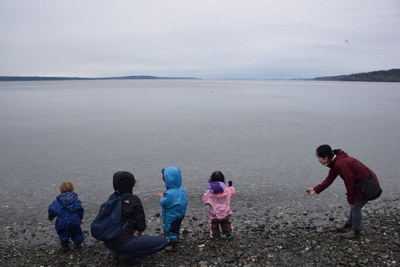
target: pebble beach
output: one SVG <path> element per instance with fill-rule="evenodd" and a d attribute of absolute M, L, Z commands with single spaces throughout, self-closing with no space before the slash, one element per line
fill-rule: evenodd
<path fill-rule="evenodd" d="M 259 204 L 241 204 L 242 197 L 239 193 L 235 199 L 236 203 L 233 220 L 235 231 L 233 240 L 210 240 L 205 207 L 193 201 L 195 206 L 188 210 L 182 228 L 180 250 L 177 254 L 159 253 L 142 260 L 138 266 L 197 266 L 201 267 L 212 266 L 400 266 L 400 198 L 369 203 L 363 210 L 364 226 L 361 237 L 356 240 L 342 240 L 335 231 L 333 226 L 342 224 L 348 210 L 347 206 L 337 206 L 318 213 L 312 208 L 297 211 L 288 207 L 273 208 Z M 64 253 L 59 251 L 57 235 L 51 223 L 13 223 L 2 228 L 0 246 L 0 266 L 46 266 L 50 267 L 73 266 L 126 266 L 115 261 L 102 243 L 91 238 L 88 230 L 90 222 L 96 214 L 87 211 L 85 216 L 87 220 L 82 226 L 86 239 L 83 251 L 79 253 L 72 252 Z M 146 212 L 148 228 L 145 234 L 162 235 L 160 215 L 155 207 L 149 207 Z"/>

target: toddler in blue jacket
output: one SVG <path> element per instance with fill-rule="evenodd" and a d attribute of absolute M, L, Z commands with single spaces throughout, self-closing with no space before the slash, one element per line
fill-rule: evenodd
<path fill-rule="evenodd" d="M 74 188 L 72 182 L 68 181 L 64 181 L 60 186 L 60 190 L 61 194 L 50 204 L 48 211 L 48 217 L 51 221 L 57 216 L 55 227 L 62 246 L 61 251 L 66 252 L 70 250 L 69 245 L 69 239 L 70 237 L 75 246 L 75 251 L 77 252 L 81 251 L 84 238 L 81 228 L 80 224 L 82 223 L 84 210 L 82 207 L 81 202 L 78 198 L 78 195 L 74 192 Z"/>
<path fill-rule="evenodd" d="M 163 178 L 167 190 L 163 193 L 159 192 L 158 195 L 160 199 L 160 204 L 162 208 L 162 215 L 163 229 L 166 236 L 169 240 L 169 245 L 166 249 L 166 251 L 171 252 L 178 252 L 178 246 L 177 248 L 179 237 L 181 224 L 186 212 L 187 204 L 187 194 L 185 190 L 182 185 L 182 177 L 180 169 L 176 167 L 169 167 L 162 170 Z"/>

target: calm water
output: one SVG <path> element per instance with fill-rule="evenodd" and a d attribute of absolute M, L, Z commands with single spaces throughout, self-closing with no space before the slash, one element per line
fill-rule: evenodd
<path fill-rule="evenodd" d="M 314 149 L 323 142 L 342 148 L 365 163 L 378 173 L 387 198 L 394 198 L 400 194 L 399 144 L 400 128 L 400 83 L 354 83 L 332 82 L 282 81 L 167 81 L 84 81 L 38 82 L 0 82 L 0 152 L 1 212 L 11 216 L 2 216 L 1 222 L 11 223 L 15 214 L 45 218 L 48 203 L 57 195 L 59 182 L 65 179 L 73 179 L 77 191 L 87 207 L 95 207 L 112 191 L 111 178 L 116 170 L 128 170 L 134 173 L 138 181 L 136 192 L 151 199 L 155 192 L 163 189 L 160 170 L 168 165 L 177 165 L 182 169 L 186 188 L 193 198 L 198 198 L 205 189 L 207 180 L 212 171 L 221 169 L 234 182 L 240 194 L 257 196 L 261 201 L 279 204 L 294 201 L 309 201 L 304 190 L 324 179 L 328 169 L 319 165 L 314 156 Z M 345 202 L 343 182 L 339 179 L 319 198 L 326 203 L 339 199 Z"/>

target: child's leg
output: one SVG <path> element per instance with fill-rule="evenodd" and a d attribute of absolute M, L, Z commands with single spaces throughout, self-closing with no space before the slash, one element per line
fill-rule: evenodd
<path fill-rule="evenodd" d="M 170 226 L 169 233 L 167 234 L 170 241 L 172 242 L 176 242 L 179 240 L 180 230 L 181 224 L 183 220 L 183 218 L 180 218 L 173 221 Z"/>
<path fill-rule="evenodd" d="M 210 226 L 211 228 L 211 238 L 220 238 L 220 221 L 217 219 L 213 219 L 211 222 Z"/>
<path fill-rule="evenodd" d="M 170 224 L 168 225 L 164 225 L 164 231 L 169 240 L 169 244 L 167 248 L 166 249 L 167 252 L 177 252 L 178 250 L 178 243 L 180 231 L 180 229 L 183 218 L 179 218 L 175 220 Z"/>
<path fill-rule="evenodd" d="M 65 228 L 57 230 L 57 233 L 59 237 L 60 241 L 61 244 L 63 248 L 67 248 L 69 243 L 69 232 L 68 228 Z"/>
<path fill-rule="evenodd" d="M 84 240 L 84 238 L 80 225 L 75 225 L 70 227 L 70 233 L 72 241 L 73 241 L 76 248 L 80 248 Z"/>
<path fill-rule="evenodd" d="M 228 237 L 232 235 L 232 224 L 230 218 L 231 220 L 231 215 L 228 215 L 227 217 L 220 221 L 221 223 L 221 227 L 224 234 Z"/>

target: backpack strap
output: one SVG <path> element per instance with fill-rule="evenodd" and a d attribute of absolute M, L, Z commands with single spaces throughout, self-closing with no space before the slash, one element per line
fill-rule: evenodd
<path fill-rule="evenodd" d="M 115 191 L 115 194 L 119 195 L 120 199 L 121 197 L 121 203 L 128 195 L 132 195 L 131 193 L 127 192 L 120 193 L 117 191 Z M 124 229 L 130 225 L 133 221 L 133 220 L 134 219 L 130 218 L 123 224 L 122 229 Z M 121 214 L 122 216 L 122 213 Z"/>

